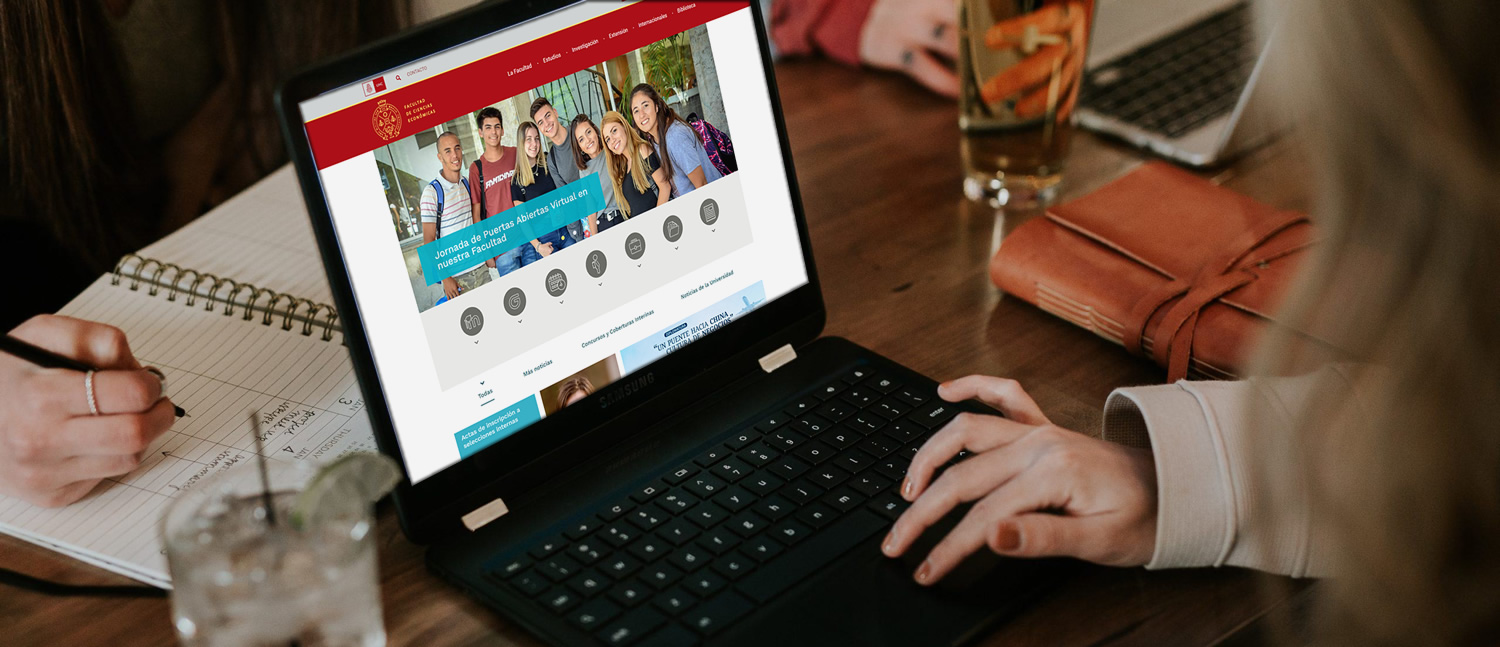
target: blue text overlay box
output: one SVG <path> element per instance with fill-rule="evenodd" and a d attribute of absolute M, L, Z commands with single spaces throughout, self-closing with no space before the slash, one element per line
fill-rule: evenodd
<path fill-rule="evenodd" d="M 602 210 L 604 206 L 601 183 L 595 173 L 473 225 L 464 228 L 422 246 L 417 250 L 425 281 L 429 286 L 467 270 L 475 264 L 497 256 Z"/>
<path fill-rule="evenodd" d="M 462 459 L 471 456 L 486 447 L 541 419 L 535 396 L 528 396 L 522 400 L 456 433 L 455 438 Z"/>

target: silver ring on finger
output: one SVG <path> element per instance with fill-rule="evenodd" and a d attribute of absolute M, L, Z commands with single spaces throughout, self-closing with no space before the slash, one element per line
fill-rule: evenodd
<path fill-rule="evenodd" d="M 85 387 L 86 397 L 91 416 L 99 416 L 100 414 L 95 395 L 94 382 L 95 370 L 88 370 L 85 376 Z"/>

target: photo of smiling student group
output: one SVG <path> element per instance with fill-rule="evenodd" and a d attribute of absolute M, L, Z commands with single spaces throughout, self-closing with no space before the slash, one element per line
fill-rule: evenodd
<path fill-rule="evenodd" d="M 701 25 L 506 99 L 477 107 L 470 114 L 392 142 L 374 151 L 390 218 L 404 258 L 419 313 L 548 257 L 738 170 L 706 27 Z M 426 281 L 416 249 L 488 219 L 509 216 L 512 209 L 546 199 L 579 182 L 597 183 L 604 208 L 529 240 L 507 241 L 498 253 L 441 281 Z"/>

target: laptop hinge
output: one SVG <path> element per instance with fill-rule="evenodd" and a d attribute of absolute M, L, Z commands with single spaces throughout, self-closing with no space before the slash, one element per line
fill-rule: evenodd
<path fill-rule="evenodd" d="M 472 531 L 476 531 L 493 521 L 508 513 L 508 508 L 501 498 L 497 498 L 491 502 L 472 511 L 461 518 L 465 527 Z"/>
<path fill-rule="evenodd" d="M 787 344 L 764 356 L 759 359 L 760 366 L 766 373 L 770 373 L 798 358 L 792 345 Z"/>

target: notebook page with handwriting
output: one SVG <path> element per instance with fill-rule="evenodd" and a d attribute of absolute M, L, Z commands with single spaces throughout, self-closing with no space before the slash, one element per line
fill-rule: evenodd
<path fill-rule="evenodd" d="M 184 295 L 172 300 L 143 284 L 132 290 L 128 279 L 117 283 L 106 274 L 62 309 L 59 313 L 121 327 L 141 364 L 158 367 L 167 375 L 170 399 L 190 412 L 150 446 L 140 467 L 128 474 L 105 481 L 81 501 L 60 509 L 43 509 L 12 498 L 0 497 L 0 530 L 156 586 L 170 586 L 159 534 L 159 518 L 175 495 L 211 475 L 255 458 L 255 443 L 246 412 L 259 412 L 266 456 L 277 461 L 328 460 L 352 451 L 376 451 L 364 404 L 341 336 L 335 327 L 308 332 L 300 324 L 285 330 L 280 319 L 267 326 L 258 311 L 248 321 L 234 299 L 199 299 L 189 306 Z M 246 192 L 253 198 L 286 189 L 292 201 L 283 213 L 266 213 L 275 200 L 235 200 L 142 252 L 173 259 L 171 263 L 245 281 L 255 280 L 279 290 L 308 289 L 312 298 L 328 290 L 291 174 L 284 171 Z M 259 247 L 256 253 L 240 254 L 212 248 L 216 241 L 227 245 L 238 235 L 246 235 L 241 245 Z M 247 236 L 254 231 L 280 230 L 287 240 L 257 242 Z M 264 256 L 280 249 L 280 258 Z"/>

